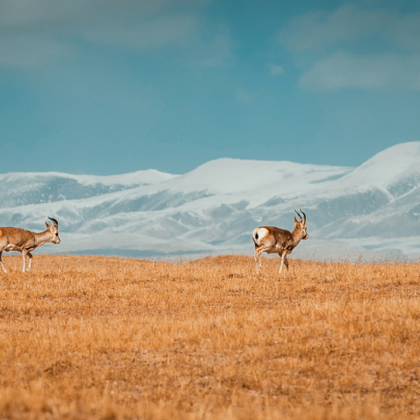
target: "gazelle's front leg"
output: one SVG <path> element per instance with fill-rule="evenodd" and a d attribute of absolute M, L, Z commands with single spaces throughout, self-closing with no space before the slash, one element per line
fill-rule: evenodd
<path fill-rule="evenodd" d="M 7 273 L 7 271 L 4 266 L 2 260 L 2 255 L 3 251 L 0 251 L 0 264 L 4 272 Z"/>
<path fill-rule="evenodd" d="M 287 269 L 287 273 L 289 270 L 289 263 L 287 258 L 287 254 L 286 253 L 284 260 L 284 265 L 285 265 Z"/>
<path fill-rule="evenodd" d="M 27 273 L 30 270 L 31 266 L 31 264 L 33 256 L 29 251 L 27 254 L 29 258 L 28 267 L 26 269 Z"/>
<path fill-rule="evenodd" d="M 29 251 L 23 250 L 22 250 L 23 266 L 22 272 L 25 273 L 26 260 L 26 256 L 28 252 Z"/>

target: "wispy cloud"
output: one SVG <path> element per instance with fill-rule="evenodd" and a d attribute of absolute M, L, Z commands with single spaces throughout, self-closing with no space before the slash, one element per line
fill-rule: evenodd
<path fill-rule="evenodd" d="M 182 44 L 189 40 L 196 30 L 197 26 L 197 22 L 195 18 L 187 15 L 178 15 L 174 16 L 159 16 L 153 19 L 134 19 L 130 18 L 122 20 L 108 19 L 100 22 L 93 26 L 85 27 L 80 30 L 77 35 L 89 42 L 99 44 L 123 48 L 128 48 L 137 50 L 141 50 L 160 47 L 168 45 L 176 45 Z"/>
<path fill-rule="evenodd" d="M 116 18 L 123 13 L 139 16 L 148 14 L 159 10 L 165 5 L 169 3 L 169 0 L 143 0 L 139 1 L 127 0 L 121 0 L 117 2 L 110 0 L 76 0 L 60 2 L 55 0 L 3 0 L 0 4 L 0 33 L 14 33 L 22 31 L 47 30 L 52 28 L 61 27 L 73 24 L 83 24 L 110 14 Z"/>
<path fill-rule="evenodd" d="M 278 76 L 284 74 L 284 68 L 280 65 L 270 64 L 269 67 L 270 74 L 274 76 Z"/>
<path fill-rule="evenodd" d="M 53 57 L 64 57 L 78 48 L 78 41 L 82 40 L 89 44 L 97 44 L 140 51 L 167 46 L 181 46 L 195 38 L 198 25 L 197 19 L 192 15 L 177 12 L 177 6 L 188 4 L 188 0 L 171 1 L 167 0 L 144 0 L 140 1 L 124 0 L 117 2 L 110 0 L 74 0 L 70 2 L 58 2 L 54 0 L 6 0 L 0 3 L 0 66 L 22 67 L 48 65 Z"/>
<path fill-rule="evenodd" d="M 363 56 L 342 52 L 338 52 L 322 60 L 316 62 L 308 71 L 304 72 L 300 79 L 300 85 L 308 89 L 323 90 L 330 90 L 342 88 L 385 89 L 420 89 L 420 55 L 410 56 L 404 56 L 390 53 L 379 55 Z"/>
<path fill-rule="evenodd" d="M 36 36 L 25 34 L 20 35 L 10 35 L 0 36 L 0 67 L 17 68 L 34 68 L 41 67 L 46 63 L 50 63 L 54 60 L 62 58 L 64 56 L 70 56 L 74 54 L 74 48 L 67 43 L 55 41 L 52 37 Z"/>
<path fill-rule="evenodd" d="M 325 48 L 343 41 L 356 40 L 371 35 L 377 35 L 383 33 L 395 19 L 391 13 L 383 10 L 371 11 L 362 10 L 355 5 L 349 4 L 331 12 L 316 12 L 307 14 L 291 19 L 283 29 L 278 33 L 278 41 L 292 51 L 303 51 L 318 48 Z"/>
<path fill-rule="evenodd" d="M 419 89 L 420 66 L 420 14 L 401 15 L 384 9 L 364 10 L 354 4 L 348 4 L 334 11 L 310 13 L 291 19 L 278 34 L 278 41 L 291 52 L 302 69 L 299 85 L 307 89 L 330 90 L 343 88 L 388 89 L 400 88 L 409 89 Z"/>

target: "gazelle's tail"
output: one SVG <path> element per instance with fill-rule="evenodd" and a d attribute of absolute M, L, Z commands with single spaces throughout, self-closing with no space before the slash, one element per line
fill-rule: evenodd
<path fill-rule="evenodd" d="M 255 228 L 252 233 L 253 240 L 256 246 L 260 246 L 260 239 L 262 238 L 261 231 L 260 233 L 261 228 Z"/>

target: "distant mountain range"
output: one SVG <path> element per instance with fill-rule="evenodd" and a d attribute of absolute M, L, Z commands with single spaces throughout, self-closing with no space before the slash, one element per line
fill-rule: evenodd
<path fill-rule="evenodd" d="M 353 258 L 379 259 L 383 258 L 420 257 L 420 141 L 396 145 L 379 153 L 357 168 L 284 162 L 220 159 L 208 162 L 184 175 L 175 175 L 149 170 L 121 175 L 105 176 L 73 175 L 53 172 L 45 173 L 11 173 L 0 175 L 0 226 L 13 226 L 42 231 L 46 215 L 59 220 L 62 242 L 59 246 L 47 245 L 36 252 L 118 255 L 140 257 L 194 256 L 227 253 L 253 254 L 252 229 L 260 225 L 272 225 L 288 229 L 293 227 L 293 209 L 303 208 L 307 216 L 309 240 L 301 243 L 291 257 L 324 259 Z"/>

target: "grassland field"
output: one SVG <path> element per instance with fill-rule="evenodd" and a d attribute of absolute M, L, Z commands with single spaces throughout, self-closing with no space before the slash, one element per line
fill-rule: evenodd
<path fill-rule="evenodd" d="M 328 420 L 367 419 L 420 419 L 420 263 L 330 263 L 290 260 L 290 273 L 278 277 L 279 259 L 263 258 L 263 274 L 256 276 L 252 257 L 223 256 L 176 263 L 107 257 L 34 255 L 32 271 L 21 273 L 21 255 L 2 255 L 8 274 L 0 273 L 0 419 L 137 419 L 141 420 L 288 419 Z"/>

